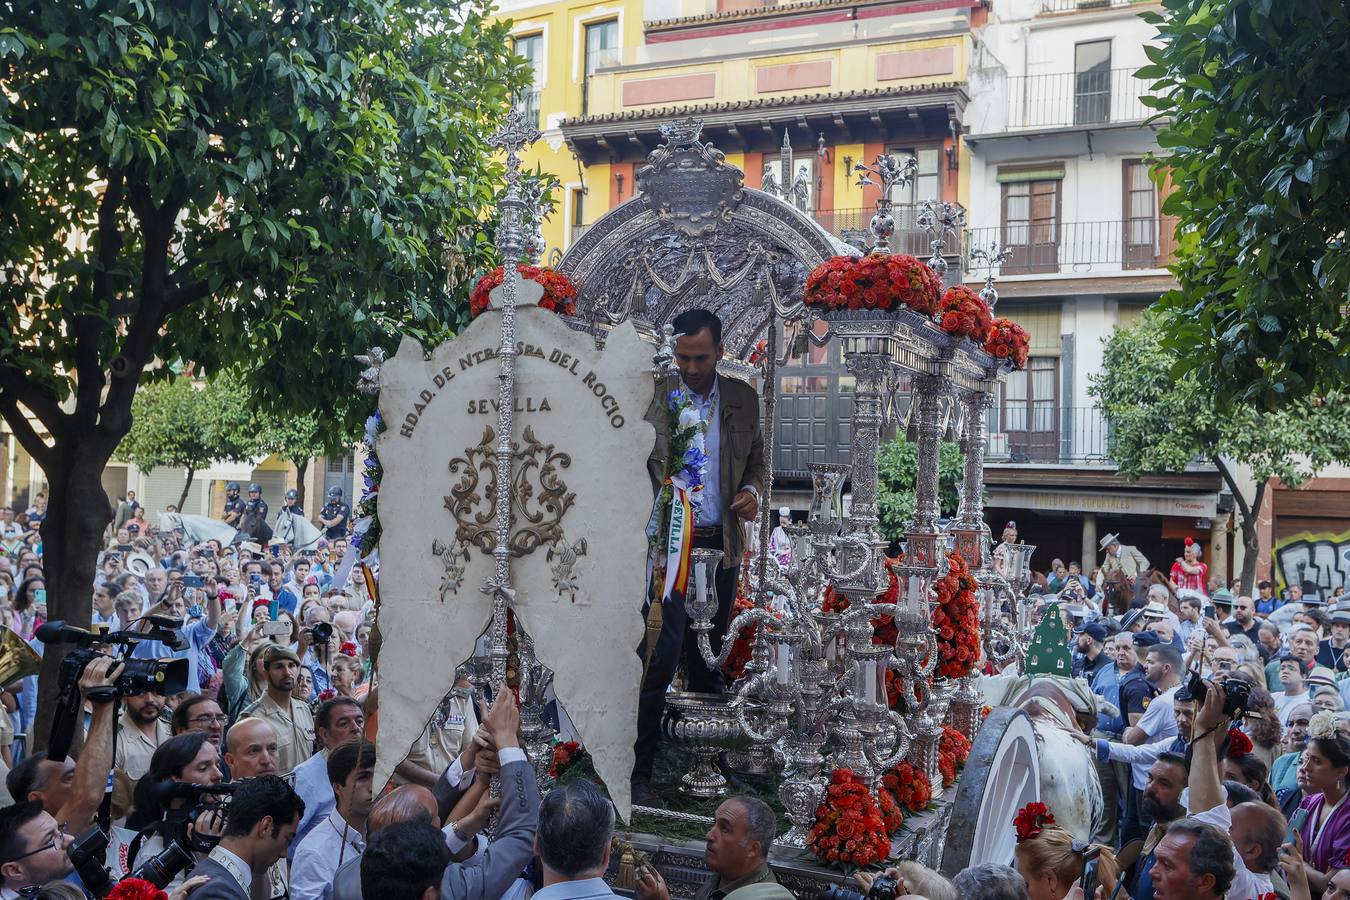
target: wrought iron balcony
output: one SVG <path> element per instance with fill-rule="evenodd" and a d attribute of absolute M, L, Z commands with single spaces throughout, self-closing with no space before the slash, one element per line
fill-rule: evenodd
<path fill-rule="evenodd" d="M 1153 0 L 1041 0 L 1040 7 L 1040 14 L 1053 14 L 1079 12 L 1092 12 L 1110 9 L 1121 9 L 1147 3 Z"/>
<path fill-rule="evenodd" d="M 810 215 L 827 231 L 844 241 L 864 249 L 871 244 L 869 224 L 875 213 L 875 207 L 812 211 Z M 920 208 L 917 204 L 898 204 L 892 207 L 892 214 L 896 224 L 895 234 L 890 243 L 894 252 L 907 254 L 926 259 L 931 255 L 931 239 L 928 233 L 917 226 L 916 221 Z M 957 234 L 955 241 L 949 240 L 944 250 L 945 256 L 961 255 L 961 235 Z"/>
<path fill-rule="evenodd" d="M 540 121 L 541 101 L 541 91 L 537 89 L 531 89 L 520 92 L 516 98 L 516 103 L 521 110 L 526 122 L 535 124 L 536 127 L 543 127 Z"/>
<path fill-rule="evenodd" d="M 1150 95 L 1150 81 L 1135 77 L 1133 69 L 1122 68 L 1078 73 L 1074 72 L 1007 77 L 1001 85 L 1006 95 L 992 103 L 990 108 L 1006 110 L 1003 126 L 989 129 L 994 132 L 1012 132 L 1029 130 L 1122 125 L 1142 122 L 1153 113 L 1139 98 Z"/>
<path fill-rule="evenodd" d="M 1172 221 L 1156 217 L 1094 222 L 1048 222 L 1014 223 L 1001 226 L 970 229 L 965 233 L 966 246 L 987 246 L 995 241 L 1012 250 L 1014 255 L 1000 267 L 1004 276 L 1036 274 L 1083 274 L 1164 268 L 1173 260 L 1176 247 Z M 966 262 L 967 278 L 982 276 L 983 270 Z"/>
<path fill-rule="evenodd" d="M 1035 400 L 1011 400 L 1006 397 L 990 411 L 988 426 L 988 442 L 986 456 L 991 462 L 1004 462 L 1020 464 L 1109 464 L 1109 428 L 1103 413 L 1098 407 L 1066 407 Z"/>

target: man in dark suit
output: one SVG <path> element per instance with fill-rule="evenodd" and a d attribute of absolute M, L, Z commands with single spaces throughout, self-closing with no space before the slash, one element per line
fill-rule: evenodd
<path fill-rule="evenodd" d="M 240 782 L 230 801 L 223 835 L 219 843 L 192 871 L 193 876 L 207 876 L 210 880 L 188 893 L 190 900 L 248 900 L 255 880 L 266 878 L 268 869 L 286 855 L 287 847 L 296 835 L 305 804 L 288 784 L 276 775 L 262 775 Z"/>
<path fill-rule="evenodd" d="M 675 357 L 680 377 L 660 386 L 646 417 L 656 428 L 656 444 L 647 464 L 657 493 L 665 480 L 670 436 L 668 394 L 679 386 L 686 388 L 706 426 L 705 445 L 710 462 L 695 507 L 694 547 L 722 550 L 724 554 L 715 581 L 718 603 L 710 636 L 713 653 L 719 653 L 730 617 L 745 540 L 742 522 L 755 521 L 766 478 L 757 391 L 743 381 L 718 376 L 715 366 L 723 354 L 722 323 L 716 315 L 704 309 L 690 309 L 671 322 L 677 335 Z M 649 659 L 640 697 L 633 783 L 633 802 L 651 806 L 657 801 L 649 785 L 665 695 L 683 652 L 690 691 L 719 694 L 725 687 L 721 671 L 705 666 L 682 603 L 667 603 L 662 609 L 662 631 L 650 655 L 645 643 L 639 653 Z"/>

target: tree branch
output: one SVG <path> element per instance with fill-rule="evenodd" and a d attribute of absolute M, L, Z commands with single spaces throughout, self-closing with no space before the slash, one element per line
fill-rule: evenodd
<path fill-rule="evenodd" d="M 6 390 L 0 393 L 0 412 L 8 423 L 20 443 L 45 472 L 50 472 L 50 467 L 54 460 L 54 451 L 42 439 L 32 427 L 22 409 L 19 408 L 18 401 L 12 392 Z"/>
<path fill-rule="evenodd" d="M 205 281 L 198 281 L 170 291 L 166 305 L 166 317 L 208 297 L 211 293 L 211 288 L 209 283 Z"/>
<path fill-rule="evenodd" d="M 77 392 L 74 419 L 83 430 L 92 429 L 98 419 L 105 377 L 99 354 L 105 319 L 92 313 L 75 316 L 72 326 L 75 350 Z M 98 263 L 92 278 L 92 298 L 96 306 L 110 312 L 115 299 L 112 274 L 123 245 L 123 239 L 118 223 L 118 214 L 124 198 L 125 174 L 121 169 L 110 171 L 97 216 Z"/>
<path fill-rule="evenodd" d="M 12 366 L 0 366 L 0 390 L 25 406 L 46 428 L 53 437 L 59 437 L 65 434 L 68 416 L 61 408 L 55 396 L 44 391 L 28 378 L 24 372 Z"/>

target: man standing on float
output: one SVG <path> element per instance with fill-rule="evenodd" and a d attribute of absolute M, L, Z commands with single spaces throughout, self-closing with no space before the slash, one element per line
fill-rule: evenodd
<path fill-rule="evenodd" d="M 748 383 L 717 375 L 716 364 L 723 354 L 721 319 L 711 312 L 698 308 L 685 311 L 671 322 L 677 337 L 674 350 L 679 376 L 660 385 L 646 418 L 656 427 L 656 445 L 647 465 L 658 494 L 665 476 L 669 441 L 668 394 L 683 383 L 706 427 L 705 446 L 710 463 L 694 508 L 694 547 L 721 550 L 724 554 L 715 579 L 718 605 L 710 635 L 713 653 L 719 653 L 735 597 L 739 564 L 746 545 L 741 521 L 753 521 L 757 517 L 765 479 L 758 395 Z M 644 658 L 650 657 L 641 689 L 632 786 L 634 804 L 649 806 L 658 804 L 649 782 L 659 737 L 664 698 L 683 653 L 690 692 L 719 693 L 725 688 L 723 674 L 705 666 L 682 603 L 673 602 L 663 605 L 661 633 L 651 654 L 644 645 L 639 651 Z"/>

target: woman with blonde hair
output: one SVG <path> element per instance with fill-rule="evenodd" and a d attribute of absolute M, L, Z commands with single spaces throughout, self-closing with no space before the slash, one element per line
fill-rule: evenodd
<path fill-rule="evenodd" d="M 1063 900 L 1080 880 L 1088 854 L 1097 853 L 1097 883 L 1104 887 L 1108 896 L 1113 892 L 1120 873 L 1113 850 L 1107 846 L 1080 842 L 1065 829 L 1054 823 L 1054 818 L 1043 804 L 1032 803 L 1022 810 L 1015 821 L 1018 837 L 1015 853 L 1015 867 L 1026 883 L 1029 900 Z"/>

